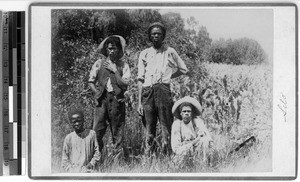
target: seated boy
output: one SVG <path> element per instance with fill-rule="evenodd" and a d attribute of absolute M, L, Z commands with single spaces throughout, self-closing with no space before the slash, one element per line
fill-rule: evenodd
<path fill-rule="evenodd" d="M 100 154 L 98 145 L 95 131 L 83 128 L 84 122 L 84 115 L 82 109 L 72 108 L 68 114 L 69 119 L 72 127 L 73 127 L 74 131 L 67 135 L 64 141 L 62 155 L 62 167 L 65 172 L 90 172 L 95 169 L 95 165 L 100 159 Z"/>
<path fill-rule="evenodd" d="M 200 103 L 195 99 L 191 97 L 185 97 L 175 102 L 175 103 L 172 109 L 172 112 L 177 119 L 173 123 L 171 133 L 171 144 L 173 152 L 176 154 L 176 158 L 180 161 L 184 160 L 184 157 L 191 154 L 192 155 L 196 154 L 199 158 L 201 156 L 202 160 L 205 161 L 207 160 L 207 155 L 212 147 L 213 141 L 208 130 L 204 124 L 202 119 L 200 117 L 196 117 L 200 115 L 201 107 Z"/>

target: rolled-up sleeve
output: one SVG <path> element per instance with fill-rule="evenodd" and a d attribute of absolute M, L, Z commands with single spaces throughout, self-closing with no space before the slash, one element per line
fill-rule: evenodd
<path fill-rule="evenodd" d="M 90 71 L 89 78 L 88 82 L 90 83 L 94 83 L 95 84 L 97 80 L 98 69 L 99 70 L 101 65 L 101 61 L 99 60 L 95 62 Z"/>
<path fill-rule="evenodd" d="M 188 70 L 184 62 L 180 57 L 176 51 L 172 48 L 171 49 L 171 54 L 174 61 L 177 65 L 177 69 L 182 73 L 185 74 L 189 71 Z"/>
<path fill-rule="evenodd" d="M 140 81 L 144 82 L 145 76 L 145 67 L 144 63 L 145 57 L 145 51 L 142 51 L 139 56 L 138 65 L 138 75 L 137 79 Z"/>
<path fill-rule="evenodd" d="M 129 82 L 131 75 L 131 73 L 129 65 L 126 63 L 125 62 L 123 70 L 123 74 L 122 78 L 127 84 Z"/>

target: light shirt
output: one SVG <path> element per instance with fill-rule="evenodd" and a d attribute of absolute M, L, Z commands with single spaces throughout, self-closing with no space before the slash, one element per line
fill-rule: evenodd
<path fill-rule="evenodd" d="M 193 140 L 194 140 L 199 136 L 201 136 L 206 140 L 212 141 L 211 137 L 208 130 L 204 124 L 203 120 L 202 119 L 198 117 L 193 119 L 194 125 L 191 120 L 188 124 L 186 124 L 181 120 L 178 119 L 174 121 L 172 125 L 171 136 L 171 146 L 174 153 L 180 155 L 185 154 L 185 153 L 193 148 Z"/>
<path fill-rule="evenodd" d="M 104 60 L 100 59 L 96 61 L 92 67 L 91 72 L 90 70 L 89 78 L 88 82 L 90 82 L 95 84 L 97 80 L 97 76 L 99 69 L 100 71 L 101 66 L 101 62 L 106 60 Z M 122 79 L 126 82 L 128 82 L 130 78 L 131 75 L 129 66 L 125 61 L 123 67 L 117 67 L 118 71 L 122 70 L 123 76 L 122 74 Z M 108 78 L 106 85 L 106 89 L 108 92 L 112 92 L 113 90 L 113 89 L 110 78 Z M 108 57 L 106 61 L 107 61 L 111 62 Z M 114 62 L 113 64 L 115 64 Z"/>
<path fill-rule="evenodd" d="M 97 140 L 95 131 L 86 129 L 84 132 L 86 136 L 82 137 L 78 136 L 75 131 L 74 131 L 67 135 L 64 141 L 62 155 L 62 167 L 65 171 L 70 172 L 81 172 L 81 168 L 85 166 L 89 163 L 94 166 L 96 162 L 100 160 L 100 154 Z"/>
<path fill-rule="evenodd" d="M 181 72 L 185 75 L 188 71 L 188 70 L 185 64 L 178 54 L 173 48 L 164 45 L 159 49 L 158 50 L 153 47 L 148 48 L 142 51 L 139 56 L 138 65 L 138 80 L 140 80 L 144 81 L 143 85 L 144 87 L 148 86 L 152 86 L 153 84 L 160 83 L 170 83 L 171 78 L 172 74 L 179 70 Z"/>

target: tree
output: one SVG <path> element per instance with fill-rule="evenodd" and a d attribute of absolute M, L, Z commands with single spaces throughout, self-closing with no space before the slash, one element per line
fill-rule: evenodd
<path fill-rule="evenodd" d="M 265 61 L 266 61 L 266 54 L 258 42 L 252 39 L 246 38 L 241 38 L 239 39 L 233 40 L 229 39 L 225 40 L 226 39 L 220 39 L 213 42 L 210 48 L 209 53 L 207 59 L 210 62 L 220 63 L 233 64 L 239 65 L 242 64 L 246 64 L 250 65 L 255 64 L 259 64 Z"/>

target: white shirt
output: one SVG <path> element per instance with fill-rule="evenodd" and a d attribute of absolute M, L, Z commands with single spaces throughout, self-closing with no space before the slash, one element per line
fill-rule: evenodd
<path fill-rule="evenodd" d="M 198 117 L 193 119 L 194 125 L 191 120 L 188 124 L 186 124 L 181 120 L 178 119 L 174 121 L 172 125 L 171 136 L 171 146 L 174 153 L 180 155 L 184 154 L 189 150 L 191 150 L 193 146 L 192 142 L 199 136 L 202 136 L 206 140 L 212 141 L 210 134 L 204 123 L 202 119 Z"/>
<path fill-rule="evenodd" d="M 144 81 L 143 85 L 144 87 L 154 85 L 152 84 L 161 83 L 170 83 L 171 78 L 172 74 L 179 70 L 181 72 L 185 75 L 188 71 L 188 70 L 185 64 L 178 54 L 173 48 L 169 47 L 163 46 L 159 49 L 158 50 L 153 47 L 148 48 L 141 52 L 139 57 L 138 64 L 138 79 Z"/>
<path fill-rule="evenodd" d="M 83 133 L 83 135 L 87 135 L 82 137 L 81 137 L 77 135 L 75 131 L 74 131 L 67 135 L 64 141 L 63 147 L 62 158 L 62 167 L 65 171 L 70 172 L 80 172 L 81 168 L 85 166 L 89 163 L 94 166 L 96 162 L 100 160 L 100 154 L 97 140 L 95 131 L 86 129 Z"/>

